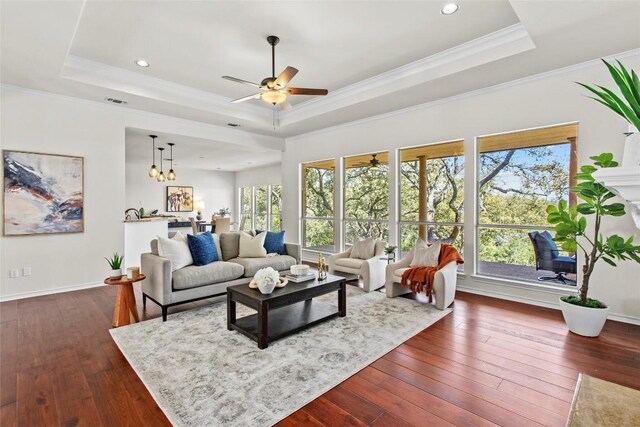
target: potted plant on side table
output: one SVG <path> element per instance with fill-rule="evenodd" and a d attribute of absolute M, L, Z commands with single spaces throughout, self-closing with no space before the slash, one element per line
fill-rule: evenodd
<path fill-rule="evenodd" d="M 105 258 L 110 266 L 111 268 L 110 278 L 118 278 L 122 277 L 122 264 L 124 257 L 123 255 L 119 255 L 116 251 L 111 258 Z"/>
<path fill-rule="evenodd" d="M 607 320 L 608 306 L 599 300 L 588 297 L 588 293 L 591 275 L 597 262 L 602 260 L 614 267 L 617 266 L 616 261 L 633 260 L 640 263 L 640 246 L 635 245 L 632 237 L 625 239 L 615 234 L 605 237 L 601 232 L 601 221 L 604 216 L 625 216 L 625 206 L 621 203 L 608 203 L 615 195 L 591 176 L 598 169 L 618 166 L 611 153 L 604 153 L 591 158 L 595 164 L 582 166 L 576 177 L 578 185 L 571 189 L 583 202 L 568 208 L 566 201 L 560 201 L 557 206 L 551 205 L 547 206 L 548 221 L 554 225 L 556 234 L 554 240 L 560 243 L 563 250 L 570 252 L 582 251 L 584 258 L 582 269 L 582 281 L 578 295 L 560 297 L 560 304 L 565 321 L 570 330 L 579 335 L 590 337 L 598 336 Z M 592 234 L 587 231 L 587 216 L 595 216 Z"/>

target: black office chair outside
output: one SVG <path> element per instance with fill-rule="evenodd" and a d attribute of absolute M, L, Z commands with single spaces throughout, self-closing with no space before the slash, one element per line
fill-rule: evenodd
<path fill-rule="evenodd" d="M 535 231 L 528 234 L 533 245 L 535 254 L 536 270 L 543 270 L 555 272 L 556 276 L 544 276 L 538 277 L 538 280 L 545 281 L 557 280 L 564 284 L 575 284 L 576 281 L 567 277 L 566 274 L 575 274 L 577 270 L 577 263 L 575 257 L 563 256 L 559 255 L 559 251 L 550 233 L 546 231 L 541 232 Z"/>

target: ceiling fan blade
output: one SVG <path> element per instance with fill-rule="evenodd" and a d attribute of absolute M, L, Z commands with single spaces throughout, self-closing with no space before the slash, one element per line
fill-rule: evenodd
<path fill-rule="evenodd" d="M 285 90 L 285 91 L 293 95 L 327 95 L 329 90 L 325 89 L 300 88 L 291 87 L 286 89 Z"/>
<path fill-rule="evenodd" d="M 274 82 L 274 88 L 280 89 L 285 87 L 289 82 L 299 71 L 295 68 L 288 65 L 285 70 L 278 76 Z"/>
<path fill-rule="evenodd" d="M 234 103 L 237 103 L 247 101 L 253 99 L 259 99 L 261 98 L 261 94 L 259 93 L 257 94 L 255 94 L 248 96 L 236 99 L 230 102 Z"/>
<path fill-rule="evenodd" d="M 239 83 L 247 85 L 258 88 L 262 88 L 261 87 L 259 84 L 240 79 L 234 77 L 228 76 L 222 76 L 223 79 L 225 79 Z"/>
<path fill-rule="evenodd" d="M 283 102 L 280 105 L 280 110 L 288 110 L 288 109 L 292 108 L 292 106 L 289 102 L 288 100 Z"/>

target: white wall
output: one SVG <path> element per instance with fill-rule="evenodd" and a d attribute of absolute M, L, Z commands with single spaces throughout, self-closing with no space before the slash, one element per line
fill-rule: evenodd
<path fill-rule="evenodd" d="M 76 234 L 2 237 L 0 244 L 0 299 L 9 299 L 101 284 L 107 274 L 108 266 L 103 258 L 116 251 L 122 252 L 124 247 L 124 210 L 128 205 L 125 188 L 125 128 L 153 129 L 159 133 L 176 134 L 237 144 L 283 149 L 283 139 L 232 131 L 227 128 L 95 102 L 3 85 L 0 92 L 0 123 L 2 148 L 81 156 L 85 157 L 85 232 Z M 217 198 L 224 199 L 224 205 L 232 206 L 234 177 L 230 174 L 224 178 L 216 174 L 216 182 L 224 182 L 225 191 L 205 194 L 212 200 L 211 208 L 218 205 Z M 32 268 L 32 276 L 9 279 L 9 270 L 28 266 Z"/>
<path fill-rule="evenodd" d="M 560 292 L 478 279 L 474 277 L 474 214 L 475 198 L 474 177 L 476 172 L 472 154 L 476 152 L 475 140 L 477 136 L 576 121 L 580 123 L 578 143 L 579 164 L 587 163 L 589 156 L 606 151 L 612 152 L 619 159 L 622 152 L 627 123 L 585 96 L 585 91 L 576 85 L 574 81 L 595 82 L 611 87 L 612 83 L 604 66 L 598 60 L 589 63 L 477 92 L 391 114 L 288 139 L 282 166 L 284 225 L 292 240 L 299 231 L 299 213 L 300 193 L 299 170 L 301 162 L 387 150 L 391 150 L 390 175 L 395 180 L 397 148 L 433 143 L 463 138 L 467 155 L 465 174 L 465 278 L 459 282 L 460 287 L 476 292 L 555 306 Z M 591 296 L 604 300 L 619 319 L 640 322 L 640 265 L 633 262 L 626 262 L 616 269 L 603 263 L 598 265 L 592 277 Z M 603 232 L 640 237 L 640 233 L 628 215 L 621 218 L 607 218 Z M 391 241 L 396 238 L 395 181 L 391 187 Z M 632 57 L 622 60 L 629 68 L 639 69 L 640 57 L 636 54 Z"/>
<path fill-rule="evenodd" d="M 145 211 L 149 212 L 154 209 L 158 209 L 159 213 L 165 213 L 184 217 L 195 216 L 197 212 L 170 213 L 166 211 L 166 189 L 168 185 L 187 186 L 193 187 L 195 200 L 200 200 L 204 201 L 203 219 L 210 219 L 213 212 L 225 207 L 233 209 L 235 201 L 235 173 L 185 168 L 174 168 L 178 177 L 175 181 L 160 183 L 148 176 L 148 165 L 126 163 L 126 183 L 125 192 L 126 208 L 137 208 L 144 207 Z"/>
<path fill-rule="evenodd" d="M 235 186 L 238 188 L 247 186 L 268 185 L 280 185 L 282 181 L 282 167 L 281 163 L 280 163 L 258 167 L 236 172 Z"/>

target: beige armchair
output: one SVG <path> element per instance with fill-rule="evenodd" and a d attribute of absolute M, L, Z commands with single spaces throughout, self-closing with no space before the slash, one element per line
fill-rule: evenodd
<path fill-rule="evenodd" d="M 381 241 L 377 241 L 375 247 L 375 253 L 372 258 L 365 260 L 354 258 L 350 258 L 351 248 L 341 253 L 335 254 L 329 257 L 328 262 L 330 275 L 336 272 L 340 272 L 357 275 L 363 278 L 363 287 L 366 292 L 371 292 L 384 286 L 386 259 L 379 259 L 384 256 L 385 242 Z"/>
<path fill-rule="evenodd" d="M 432 292 L 435 298 L 435 304 L 438 309 L 443 310 L 452 304 L 455 296 L 457 277 L 457 261 L 452 261 L 436 272 L 432 286 Z M 386 273 L 385 288 L 387 297 L 391 298 L 411 292 L 409 288 L 401 286 L 402 274 L 408 269 L 413 258 L 413 250 L 396 263 L 391 263 L 386 266 Z"/>

